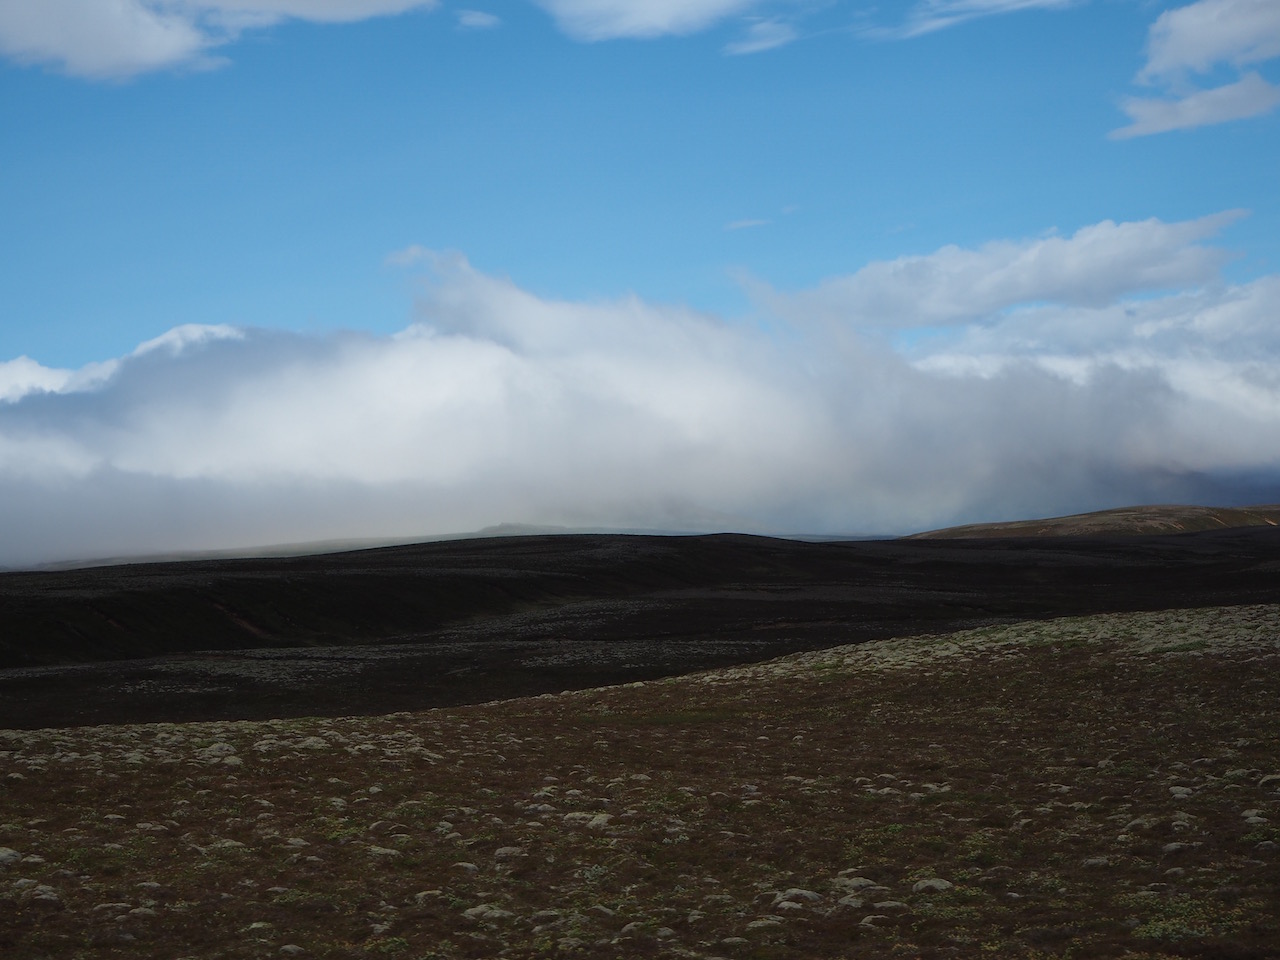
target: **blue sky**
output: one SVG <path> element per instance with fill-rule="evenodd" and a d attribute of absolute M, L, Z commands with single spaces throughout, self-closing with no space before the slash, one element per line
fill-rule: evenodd
<path fill-rule="evenodd" d="M 874 4 L 839 0 L 517 0 L 469 4 L 369 0 L 6 0 L 0 6 L 0 513 L 9 533 L 0 563 L 351 536 L 429 535 L 510 522 L 807 532 L 898 532 L 930 525 L 1162 500 L 1280 500 L 1280 390 L 1274 298 L 1280 279 L 1280 8 L 1273 0 L 928 0 Z"/>

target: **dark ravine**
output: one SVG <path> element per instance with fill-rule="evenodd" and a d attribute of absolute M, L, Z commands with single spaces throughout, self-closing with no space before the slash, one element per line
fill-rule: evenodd
<path fill-rule="evenodd" d="M 1075 537 L 811 543 L 734 535 L 679 537 L 576 535 L 463 540 L 305 557 L 144 564 L 0 576 L 0 727 L 58 726 L 88 723 L 386 713 L 630 681 L 880 637 L 948 631 L 976 625 L 1101 612 L 1280 602 L 1280 529 L 1263 526 L 1158 537 Z"/>

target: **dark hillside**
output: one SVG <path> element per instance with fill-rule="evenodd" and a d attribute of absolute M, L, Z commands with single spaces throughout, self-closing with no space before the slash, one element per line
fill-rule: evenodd
<path fill-rule="evenodd" d="M 690 537 L 576 535 L 453 541 L 309 557 L 181 562 L 0 575 L 0 695 L 0 727 L 143 720 L 358 714 L 471 702 L 661 676 L 843 643 L 1063 615 L 1280 601 L 1280 529 L 1261 527 L 1171 536 L 810 543 L 733 535 Z"/>

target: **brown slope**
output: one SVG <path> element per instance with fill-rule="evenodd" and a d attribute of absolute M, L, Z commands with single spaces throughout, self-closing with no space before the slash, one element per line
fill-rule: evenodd
<path fill-rule="evenodd" d="M 1159 535 L 1262 526 L 1280 526 L 1280 504 L 1237 508 L 1227 508 L 1184 505 L 1148 505 L 1129 507 L 1044 519 L 964 525 L 919 533 L 905 539 L 961 539 L 1023 537 L 1100 536 L 1132 536 Z"/>

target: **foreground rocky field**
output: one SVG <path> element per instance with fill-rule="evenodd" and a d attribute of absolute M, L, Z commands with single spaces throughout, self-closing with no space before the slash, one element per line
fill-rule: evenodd
<path fill-rule="evenodd" d="M 656 682 L 394 716 L 0 731 L 0 955 L 7 957 L 761 957 L 1280 957 L 1280 606 L 1248 606 L 1068 619 L 842 647 Z"/>

